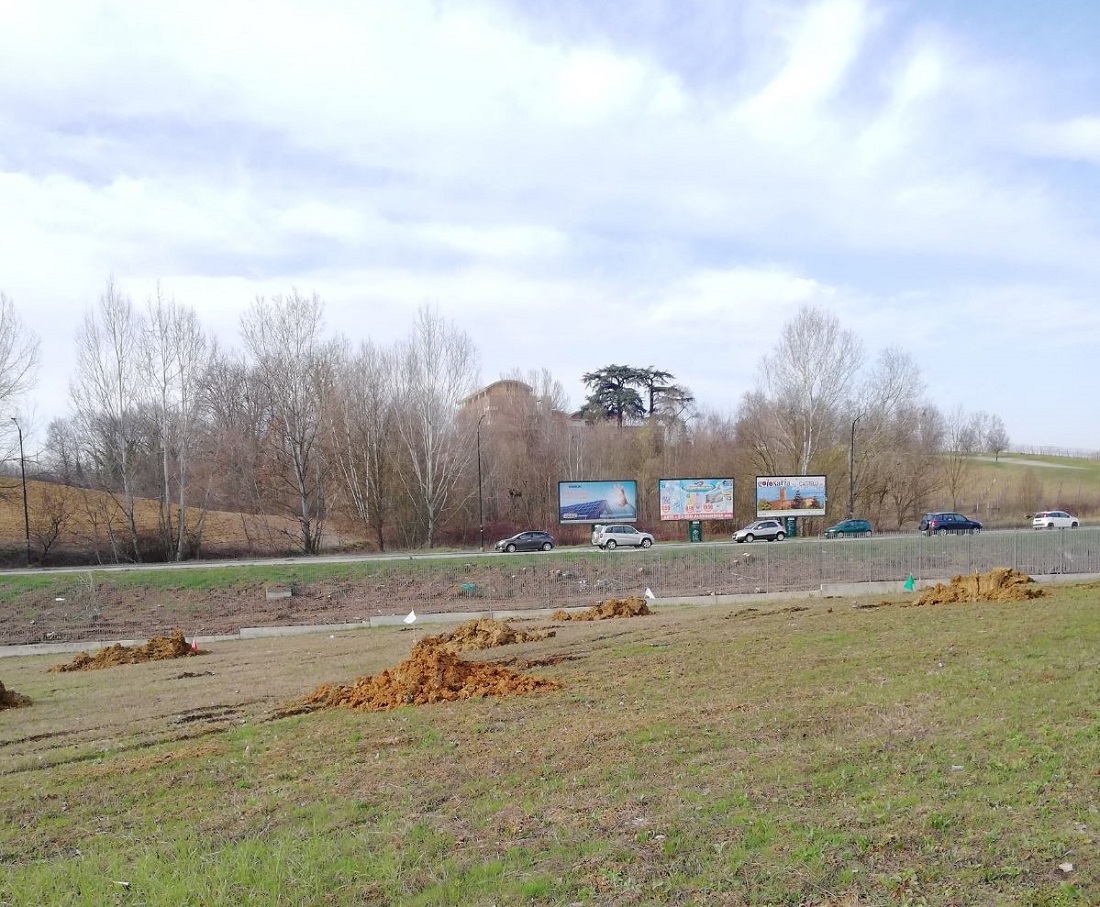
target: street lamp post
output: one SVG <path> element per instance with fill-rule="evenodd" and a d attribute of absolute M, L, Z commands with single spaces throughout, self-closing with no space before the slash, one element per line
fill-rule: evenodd
<path fill-rule="evenodd" d="M 25 563 L 29 568 L 31 560 L 31 547 L 29 527 L 29 515 L 23 438 L 20 424 L 16 417 L 10 417 L 12 422 L 16 425 L 19 442 L 23 502 L 25 537 Z"/>
<path fill-rule="evenodd" d="M 479 526 L 479 537 L 480 551 L 484 552 L 485 548 L 484 531 L 483 493 L 482 474 L 481 442 L 480 437 L 481 424 L 485 417 L 486 413 L 483 413 L 477 422 L 476 431 L 477 464 L 478 484 Z"/>
<path fill-rule="evenodd" d="M 849 454 L 849 489 L 847 513 L 848 518 L 852 518 L 854 513 L 855 481 L 855 443 L 856 427 L 862 416 L 862 412 L 852 420 L 851 427 L 851 434 Z"/>

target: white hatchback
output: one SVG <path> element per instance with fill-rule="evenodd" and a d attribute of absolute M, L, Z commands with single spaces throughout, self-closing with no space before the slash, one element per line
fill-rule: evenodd
<path fill-rule="evenodd" d="M 593 534 L 593 543 L 603 549 L 607 550 L 622 546 L 631 546 L 646 549 L 653 545 L 654 539 L 652 535 L 638 530 L 632 526 L 621 524 L 613 524 L 599 527 Z"/>
<path fill-rule="evenodd" d="M 1035 514 L 1032 521 L 1033 529 L 1079 528 L 1079 520 L 1066 512 L 1057 510 L 1053 511 L 1042 511 Z"/>

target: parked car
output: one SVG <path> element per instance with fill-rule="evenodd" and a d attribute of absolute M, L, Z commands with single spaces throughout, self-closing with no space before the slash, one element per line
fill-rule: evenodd
<path fill-rule="evenodd" d="M 973 520 L 959 513 L 953 512 L 934 512 L 923 515 L 918 527 L 921 534 L 928 535 L 936 534 L 941 535 L 952 534 L 973 534 L 980 533 L 982 525 L 979 521 Z"/>
<path fill-rule="evenodd" d="M 824 537 L 829 538 L 835 538 L 843 536 L 864 537 L 870 537 L 873 533 L 872 523 L 865 519 L 852 518 L 844 520 L 824 530 Z"/>
<path fill-rule="evenodd" d="M 632 546 L 647 549 L 653 545 L 654 539 L 651 534 L 640 531 L 634 526 L 622 524 L 603 525 L 593 533 L 593 543 L 599 547 L 606 550 L 622 546 Z"/>
<path fill-rule="evenodd" d="M 1032 525 L 1034 529 L 1079 528 L 1079 520 L 1066 512 L 1057 510 L 1051 511 L 1042 511 L 1035 514 L 1032 521 Z"/>
<path fill-rule="evenodd" d="M 495 546 L 496 550 L 511 553 L 518 551 L 551 551 L 555 546 L 554 537 L 545 531 L 527 530 L 497 542 Z"/>
<path fill-rule="evenodd" d="M 787 537 L 783 522 L 777 519 L 760 519 L 734 533 L 733 540 L 738 543 L 751 542 L 758 539 L 779 541 Z"/>

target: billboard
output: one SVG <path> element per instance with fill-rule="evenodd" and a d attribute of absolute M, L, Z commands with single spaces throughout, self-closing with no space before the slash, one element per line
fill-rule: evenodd
<path fill-rule="evenodd" d="M 826 507 L 826 476 L 757 476 L 756 484 L 757 518 L 772 516 L 779 517 L 824 516 Z"/>
<path fill-rule="evenodd" d="M 631 522 L 637 520 L 637 489 L 635 480 L 621 481 L 598 481 L 558 482 L 559 508 L 559 524 L 573 524 L 603 522 Z"/>
<path fill-rule="evenodd" d="M 734 497 L 734 479 L 659 479 L 660 520 L 676 521 L 687 520 L 729 520 L 733 519 Z"/>

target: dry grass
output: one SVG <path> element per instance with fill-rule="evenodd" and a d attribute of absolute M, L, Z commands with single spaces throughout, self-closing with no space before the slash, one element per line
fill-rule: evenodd
<path fill-rule="evenodd" d="M 89 540 L 104 537 L 106 521 L 110 520 L 119 526 L 123 525 L 123 511 L 116 499 L 103 492 L 35 480 L 27 480 L 27 506 L 32 539 L 32 550 L 36 555 L 42 551 L 38 537 L 47 530 L 52 520 L 60 514 L 61 531 L 54 548 L 90 549 Z M 212 550 L 249 551 L 285 550 L 293 546 L 297 531 L 294 523 L 286 518 L 209 510 L 204 519 L 203 544 Z M 0 547 L 21 550 L 25 540 L 22 488 L 20 480 L 0 476 Z M 138 499 L 134 507 L 139 533 L 155 534 L 159 523 L 159 508 L 156 500 Z M 202 513 L 191 507 L 187 512 L 190 525 L 195 526 Z"/>

